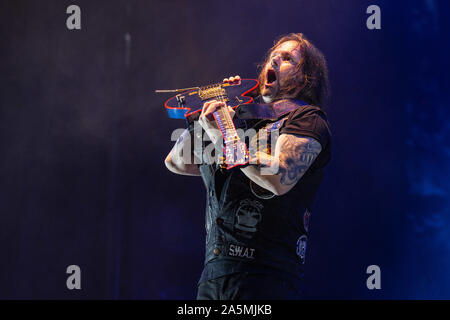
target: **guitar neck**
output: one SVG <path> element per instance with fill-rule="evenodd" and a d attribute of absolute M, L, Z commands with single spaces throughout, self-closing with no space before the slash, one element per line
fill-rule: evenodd
<path fill-rule="evenodd" d="M 239 139 L 237 132 L 230 114 L 226 108 L 228 107 L 222 107 L 218 109 L 213 113 L 213 114 L 218 125 L 223 135 L 225 144 L 236 140 Z"/>

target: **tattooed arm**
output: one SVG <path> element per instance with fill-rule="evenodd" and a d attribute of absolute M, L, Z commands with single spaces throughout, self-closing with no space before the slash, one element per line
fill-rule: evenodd
<path fill-rule="evenodd" d="M 247 177 L 260 186 L 272 192 L 277 195 L 281 195 L 286 193 L 293 188 L 317 157 L 322 149 L 320 143 L 316 140 L 310 137 L 293 135 L 294 134 L 281 134 L 277 141 L 275 148 L 275 155 L 271 156 L 260 152 L 255 153 L 259 163 L 263 164 L 267 170 L 263 175 L 261 169 L 256 166 L 251 165 L 241 169 Z"/>
<path fill-rule="evenodd" d="M 175 144 L 171 151 L 168 155 L 165 160 L 165 164 L 168 169 L 172 172 L 176 174 L 185 175 L 197 176 L 201 175 L 200 171 L 198 167 L 193 161 L 195 157 L 191 150 L 191 141 L 189 131 L 186 129 L 178 139 Z"/>

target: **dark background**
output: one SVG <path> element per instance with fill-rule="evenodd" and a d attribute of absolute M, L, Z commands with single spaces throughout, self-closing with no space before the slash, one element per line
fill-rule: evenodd
<path fill-rule="evenodd" d="M 333 160 L 324 179 L 312 217 L 311 236 L 308 244 L 305 289 L 307 298 L 371 299 L 412 298 L 450 298 L 450 199 L 450 170 L 449 82 L 448 1 L 268 1 L 196 1 L 78 0 L 2 1 L 0 7 L 0 298 L 51 299 L 194 299 L 202 266 L 205 236 L 204 221 L 204 188 L 199 178 L 177 176 L 167 171 L 162 161 L 171 148 L 170 134 L 184 122 L 168 119 L 162 106 L 167 96 L 153 94 L 155 89 L 210 84 L 229 76 L 256 77 L 256 67 L 276 37 L 291 32 L 303 32 L 327 57 L 333 91 L 328 112 L 333 131 Z M 71 3 L 81 6 L 82 30 L 72 32 L 66 28 L 66 9 Z M 82 291 L 66 289 L 66 268 L 73 263 L 82 267 Z M 366 8 L 373 3 L 381 6 L 382 30 L 366 29 Z M 366 267 L 372 264 L 380 265 L 382 290 L 366 289 Z"/>

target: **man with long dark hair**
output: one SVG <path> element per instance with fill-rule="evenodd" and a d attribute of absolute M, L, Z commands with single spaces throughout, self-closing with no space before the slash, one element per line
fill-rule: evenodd
<path fill-rule="evenodd" d="M 185 162 L 179 155 L 189 131 L 182 135 L 166 159 L 166 166 L 174 173 L 188 175 L 201 175 L 207 188 L 206 229 L 207 233 L 205 265 L 198 286 L 197 299 L 299 299 L 300 295 L 310 214 L 316 193 L 321 182 L 324 169 L 330 160 L 331 136 L 325 112 L 322 110 L 328 91 L 328 72 L 325 57 L 301 34 L 290 34 L 280 38 L 268 52 L 259 74 L 259 102 L 282 107 L 289 111 L 274 118 L 260 121 L 254 126 L 259 134 L 253 137 L 249 147 L 251 156 L 250 164 L 223 171 L 219 165 L 203 163 L 199 165 Z M 222 137 L 211 114 L 218 108 L 226 107 L 224 102 L 212 100 L 204 104 L 199 122 L 214 144 L 221 142 Z M 260 133 L 265 133 L 268 140 L 275 139 L 275 148 L 258 148 Z M 237 76 L 223 80 L 229 82 L 237 82 L 241 79 Z"/>

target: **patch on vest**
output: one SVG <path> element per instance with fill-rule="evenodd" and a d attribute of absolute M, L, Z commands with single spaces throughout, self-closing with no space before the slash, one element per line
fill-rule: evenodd
<path fill-rule="evenodd" d="M 262 218 L 261 211 L 264 207 L 263 204 L 258 201 L 249 199 L 246 199 L 241 201 L 237 210 L 235 214 L 236 218 L 234 227 L 238 230 L 237 233 L 247 238 L 251 238 L 257 230 L 257 226 Z"/>
<path fill-rule="evenodd" d="M 302 264 L 306 263 L 305 262 L 306 249 L 307 241 L 307 236 L 305 235 L 301 235 L 303 236 L 300 236 L 297 242 L 297 247 L 296 252 Z"/>
<path fill-rule="evenodd" d="M 235 257 L 237 257 L 249 259 L 254 259 L 254 257 L 255 249 L 239 245 L 234 244 L 230 244 L 228 247 L 228 256 Z"/>

